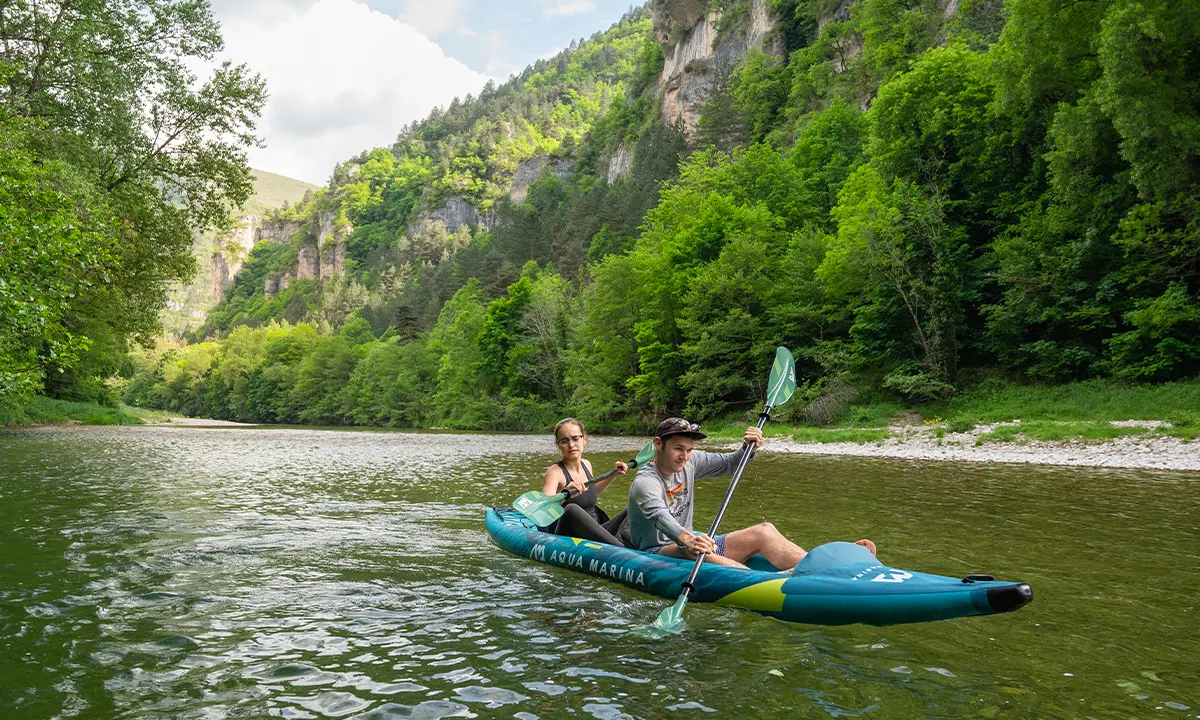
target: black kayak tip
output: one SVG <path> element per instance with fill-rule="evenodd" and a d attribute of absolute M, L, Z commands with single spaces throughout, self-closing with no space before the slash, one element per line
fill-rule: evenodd
<path fill-rule="evenodd" d="M 998 587 L 988 588 L 986 592 L 988 602 L 994 612 L 1001 613 L 1014 611 L 1032 602 L 1033 598 L 1033 592 L 1030 586 L 1024 583 Z"/>

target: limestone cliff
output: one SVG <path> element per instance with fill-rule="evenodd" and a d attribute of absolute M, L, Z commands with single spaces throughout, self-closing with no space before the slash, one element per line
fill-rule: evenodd
<path fill-rule="evenodd" d="M 617 148 L 608 162 L 607 168 L 606 179 L 609 184 L 613 183 L 617 180 L 628 176 L 632 167 L 633 153 L 624 141 Z"/>
<path fill-rule="evenodd" d="M 265 219 L 258 223 L 254 232 L 254 243 L 265 240 L 277 244 L 287 243 L 300 229 L 301 223 L 297 221 L 277 219 Z"/>
<path fill-rule="evenodd" d="M 566 181 L 574 167 L 574 162 L 564 159 L 553 159 L 549 156 L 543 155 L 526 159 L 519 162 L 512 178 L 508 195 L 514 203 L 519 203 L 524 201 L 530 185 L 545 176 L 552 175 Z"/>
<path fill-rule="evenodd" d="M 280 290 L 287 288 L 291 280 L 326 280 L 344 274 L 344 263 L 347 238 L 353 228 L 346 222 L 339 222 L 334 212 L 325 211 L 317 214 L 306 228 L 298 222 L 278 219 L 264 222 L 256 233 L 256 238 L 276 243 L 290 242 L 297 233 L 302 233 L 294 266 L 280 275 L 268 275 L 264 281 L 264 294 L 270 297 Z"/>
<path fill-rule="evenodd" d="M 269 209 L 301 201 L 307 194 L 317 189 L 314 185 L 256 169 L 252 171 L 254 179 L 254 193 L 231 219 L 232 227 L 225 232 L 197 234 L 193 239 L 193 249 L 198 271 L 191 281 L 172 288 L 161 319 L 166 331 L 181 336 L 203 324 L 210 308 L 221 300 L 248 258 L 255 243 L 263 239 L 270 239 L 275 242 L 286 242 L 299 228 L 298 224 L 263 222 Z"/>
<path fill-rule="evenodd" d="M 413 220 L 409 223 L 407 233 L 410 238 L 422 231 L 427 231 L 437 222 L 441 222 L 447 232 L 452 234 L 458 231 L 463 226 L 486 229 L 489 225 L 487 216 L 482 214 L 462 196 L 450 196 L 440 207 L 419 212 Z"/>
<path fill-rule="evenodd" d="M 210 298 L 213 303 L 220 301 L 225 291 L 232 283 L 237 273 L 241 268 L 253 247 L 258 229 L 259 218 L 255 216 L 241 216 L 236 220 L 233 228 L 216 240 L 215 248 L 210 260 Z"/>
<path fill-rule="evenodd" d="M 747 14 L 735 27 L 722 28 L 718 33 L 721 17 L 719 13 L 709 11 L 708 4 L 700 0 L 656 0 L 651 5 L 655 37 L 662 48 L 665 60 L 658 85 L 663 121 L 669 124 L 679 124 L 690 138 L 695 136 L 701 111 L 716 87 L 753 48 L 781 57 L 785 54 L 784 43 L 778 32 L 777 22 L 769 6 L 769 0 L 744 0 L 750 4 Z"/>

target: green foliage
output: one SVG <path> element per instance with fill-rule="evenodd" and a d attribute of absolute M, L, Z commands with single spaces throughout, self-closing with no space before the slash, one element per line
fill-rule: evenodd
<path fill-rule="evenodd" d="M 927 417 L 940 416 L 949 418 L 950 427 L 956 432 L 962 432 L 978 425 L 1020 420 L 1024 423 L 1032 421 L 1050 423 L 1108 422 L 1131 420 L 1185 420 L 1194 415 L 1194 408 L 1200 406 L 1200 383 L 1194 380 L 1147 385 L 1130 385 L 1111 380 L 1096 380 L 1053 386 L 1025 386 L 990 380 L 960 392 L 947 402 L 926 406 L 922 412 Z"/>
<path fill-rule="evenodd" d="M 886 428 L 844 429 L 797 428 L 793 436 L 794 441 L 805 443 L 824 443 L 849 442 L 862 444 L 879 442 L 887 438 L 890 433 Z"/>
<path fill-rule="evenodd" d="M 1148 434 L 1149 430 L 1143 427 L 1115 427 L 1106 423 L 1082 422 L 1057 422 L 1036 421 L 1022 423 L 1018 425 L 1004 425 L 996 428 L 990 432 L 979 435 L 976 439 L 976 444 L 991 442 L 1009 442 L 1024 443 L 1033 441 L 1056 442 L 1081 441 L 1086 442 L 1101 442 L 1124 436 Z"/>
<path fill-rule="evenodd" d="M 863 38 L 863 51 L 859 62 L 872 69 L 881 80 L 907 69 L 913 59 L 932 46 L 942 26 L 944 16 L 937 0 L 862 0 L 852 8 L 852 15 Z"/>
<path fill-rule="evenodd" d="M 923 370 L 917 363 L 909 363 L 900 366 L 887 375 L 880 384 L 882 388 L 893 391 L 911 401 L 921 402 L 947 398 L 954 392 L 954 387 L 936 374 Z"/>
<path fill-rule="evenodd" d="M 187 279 L 193 270 L 192 233 L 214 229 L 227 222 L 229 209 L 243 204 L 252 187 L 244 149 L 255 143 L 254 122 L 266 99 L 264 82 L 244 67 L 222 62 L 198 80 L 195 70 L 211 61 L 222 45 L 219 29 L 206 3 L 187 0 L 87 0 L 51 8 L 43 3 L 21 0 L 6 3 L 0 28 L 0 114 L 1 222 L 0 287 L 21 291 L 20 307 L 0 306 L 0 395 L 41 390 L 63 398 L 105 398 L 104 380 L 120 362 L 129 339 L 146 340 L 158 332 L 158 319 L 170 282 Z M 10 270 L 23 278 L 8 280 Z"/>
<path fill-rule="evenodd" d="M 95 404 L 65 401 L 39 396 L 26 396 L 0 406 L 0 426 L 56 424 L 76 423 L 86 425 L 143 425 L 141 418 L 124 408 L 107 407 Z"/>
<path fill-rule="evenodd" d="M 687 69 L 715 74 L 695 138 L 663 125 L 657 79 L 665 62 L 645 10 L 633 11 L 612 28 L 406 127 L 392 147 L 369 151 L 335 168 L 329 187 L 279 214 L 302 228 L 289 242 L 257 246 L 195 344 L 139 359 L 122 388 L 127 399 L 234 418 L 275 421 L 536 430 L 569 413 L 601 427 L 641 430 L 667 412 L 702 419 L 739 417 L 762 401 L 762 375 L 776 344 L 794 350 L 803 395 L 813 402 L 841 393 L 820 422 L 840 428 L 884 428 L 905 404 L 947 419 L 953 432 L 1014 417 L 1050 423 L 1190 412 L 1181 399 L 1156 394 L 1162 386 L 1198 405 L 1187 379 L 1200 372 L 1200 52 L 1200 10 L 1181 0 L 1032 1 L 962 0 L 950 17 L 939 0 L 773 0 L 788 53 L 786 60 L 754 50 L 735 67 L 704 61 Z M 344 277 L 297 281 L 297 260 L 328 224 L 346 228 Z M 742 31 L 748 2 L 723 2 L 722 38 Z M 1059 383 L 1084 378 L 1096 382 L 1030 389 L 977 380 L 980 376 Z M 529 183 L 523 196 L 508 192 L 515 175 Z M 804 422 L 802 403 L 780 416 Z M 1048 424 L 1038 434 L 1076 437 Z M 882 439 L 881 430 L 845 439 Z"/>
<path fill-rule="evenodd" d="M 0 407 L 41 388 L 47 365 L 56 368 L 73 367 L 92 342 L 90 338 L 73 333 L 69 316 L 77 294 L 105 280 L 116 261 L 113 242 L 107 235 L 109 218 L 101 205 L 93 214 L 79 211 L 89 201 L 87 185 L 66 165 L 57 161 L 39 162 L 30 148 L 29 124 L 11 120 L 0 125 Z"/>

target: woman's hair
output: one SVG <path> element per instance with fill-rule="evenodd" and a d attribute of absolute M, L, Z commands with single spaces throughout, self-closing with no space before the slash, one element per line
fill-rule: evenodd
<path fill-rule="evenodd" d="M 572 417 L 568 417 L 561 420 L 557 423 L 554 429 L 554 434 L 557 441 L 559 438 L 559 429 L 567 425 L 573 424 L 579 427 L 582 434 L 586 437 L 587 432 L 582 422 Z"/>

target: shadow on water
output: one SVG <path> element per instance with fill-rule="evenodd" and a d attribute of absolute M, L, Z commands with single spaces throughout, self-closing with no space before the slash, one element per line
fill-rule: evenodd
<path fill-rule="evenodd" d="M 1038 602 L 1012 615 L 887 628 L 799 626 L 713 606 L 690 605 L 686 633 L 653 641 L 633 633 L 671 602 L 507 555 L 487 543 L 481 512 L 532 487 L 555 454 L 548 437 L 262 429 L 90 428 L 0 434 L 0 568 L 1 707 L 12 717 L 187 718 L 276 716 L 349 718 L 536 717 L 663 717 L 715 712 L 721 716 L 872 717 L 1200 717 L 1195 588 L 1200 577 L 1200 483 L 1194 475 L 765 455 L 750 467 L 723 525 L 729 529 L 768 519 L 803 545 L 870 536 L 892 564 L 951 575 L 984 572 L 1032 583 Z M 589 454 L 598 468 L 639 449 L 639 440 L 595 438 Z M 697 520 L 708 522 L 726 486 L 719 480 L 698 492 Z M 622 477 L 602 500 L 619 506 L 630 480 Z"/>

